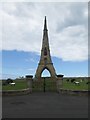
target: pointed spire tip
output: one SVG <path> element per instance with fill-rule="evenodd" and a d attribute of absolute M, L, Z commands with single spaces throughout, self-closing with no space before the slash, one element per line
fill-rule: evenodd
<path fill-rule="evenodd" d="M 46 19 L 46 15 L 45 17 L 44 26 L 44 30 L 47 30 L 47 26 Z"/>

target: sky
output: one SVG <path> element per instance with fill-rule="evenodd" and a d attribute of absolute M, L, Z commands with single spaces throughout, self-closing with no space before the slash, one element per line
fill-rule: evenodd
<path fill-rule="evenodd" d="M 0 71 L 2 71 L 0 74 L 0 78 L 15 78 L 20 76 L 24 76 L 28 74 L 33 75 L 34 77 L 40 58 L 43 32 L 44 22 L 44 17 L 47 16 L 47 21 L 48 31 L 49 41 L 50 51 L 53 63 L 57 74 L 62 74 L 67 77 L 70 76 L 87 76 L 88 74 L 88 3 L 86 2 L 44 2 L 46 3 L 39 2 L 41 3 L 35 2 L 4 2 L 0 4 L 0 27 L 3 29 L 0 29 L 0 55 L 2 55 L 2 61 L 0 61 Z M 43 71 L 42 76 L 44 76 L 49 75 L 47 71 Z"/>

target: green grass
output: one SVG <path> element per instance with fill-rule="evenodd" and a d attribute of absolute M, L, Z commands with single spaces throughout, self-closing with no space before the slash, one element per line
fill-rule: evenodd
<path fill-rule="evenodd" d="M 85 80 L 80 83 L 80 85 L 75 85 L 74 83 L 68 82 L 65 80 L 63 80 L 63 84 L 62 88 L 72 90 L 88 90 L 89 86 L 88 88 L 88 84 L 86 84 L 87 80 L 85 82 Z M 80 79 L 76 80 L 80 82 Z"/>
<path fill-rule="evenodd" d="M 0 90 L 2 90 L 2 81 L 0 79 Z"/>
<path fill-rule="evenodd" d="M 14 83 L 15 81 L 15 86 L 12 86 L 8 84 L 8 85 L 2 87 L 2 90 L 16 90 L 23 89 L 27 88 L 27 85 L 26 80 L 15 80 Z"/>
<path fill-rule="evenodd" d="M 63 83 L 62 87 L 63 89 L 76 90 L 89 90 L 87 89 L 90 88 L 90 87 L 88 87 L 88 84 L 86 84 L 87 80 L 83 80 L 82 84 L 81 82 L 80 85 L 76 85 L 70 82 L 67 82 L 65 78 L 63 79 Z M 15 86 L 8 85 L 4 86 L 2 86 L 2 90 L 16 90 L 28 88 L 27 83 L 25 79 L 23 80 L 19 80 L 21 79 L 13 81 L 16 83 Z M 35 83 L 34 81 L 32 89 L 34 90 L 32 91 L 39 91 L 37 90 L 42 91 L 43 91 L 43 82 L 40 83 L 40 82 Z M 45 80 L 47 81 L 46 84 L 46 88 L 45 88 L 48 92 L 48 90 L 52 91 L 56 89 L 56 85 L 53 84 L 55 83 L 52 84 L 51 80 Z M 80 81 L 80 79 L 75 80 L 78 81 Z"/>

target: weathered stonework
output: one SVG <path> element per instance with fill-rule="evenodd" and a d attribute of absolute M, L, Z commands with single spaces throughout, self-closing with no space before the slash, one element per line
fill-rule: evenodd
<path fill-rule="evenodd" d="M 35 78 L 35 79 L 39 79 L 41 76 L 42 72 L 46 69 L 50 72 L 51 76 L 52 77 L 56 78 L 56 73 L 51 59 L 49 46 L 48 33 L 46 20 L 46 16 L 45 18 L 44 25 L 43 36 L 43 40 L 41 53 L 41 57 L 36 71 Z"/>
<path fill-rule="evenodd" d="M 57 85 L 57 90 L 59 93 L 60 89 L 61 87 L 62 89 L 63 84 L 63 75 L 57 75 L 57 83 L 56 81 Z"/>
<path fill-rule="evenodd" d="M 33 76 L 31 75 L 26 75 L 26 79 L 28 87 L 32 93 L 32 82 L 33 78 L 32 80 Z"/>

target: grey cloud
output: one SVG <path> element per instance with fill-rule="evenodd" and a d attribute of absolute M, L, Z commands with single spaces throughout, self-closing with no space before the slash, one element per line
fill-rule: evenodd
<path fill-rule="evenodd" d="M 71 14 L 66 17 L 64 22 L 62 23 L 64 24 L 60 24 L 60 22 L 57 23 L 57 32 L 61 31 L 62 30 L 67 27 L 78 25 L 84 25 L 86 28 L 88 23 L 87 22 L 87 17 L 84 16 L 84 10 L 86 9 L 88 12 L 88 6 L 87 5 L 89 4 L 85 3 L 87 4 L 83 3 L 72 3 L 69 7 L 69 9 L 67 8 L 69 11 L 70 13 Z"/>
<path fill-rule="evenodd" d="M 49 31 L 49 39 L 51 52 L 53 56 L 60 58 L 67 61 L 82 61 L 87 59 L 87 45 L 88 47 L 87 40 L 87 16 L 84 16 L 85 9 L 86 11 L 87 9 L 87 3 L 28 3 L 24 2 L 26 3 L 12 3 L 4 4 L 4 9 L 1 10 L 1 14 L 3 15 L 3 29 L 2 33 L 3 37 L 2 43 L 3 41 L 3 49 L 6 50 L 14 50 L 12 49 L 27 51 L 35 52 L 39 54 L 40 54 L 42 39 L 43 27 L 43 23 L 44 17 L 46 14 L 47 18 L 47 22 Z M 72 57 L 73 55 L 73 59 Z"/>

